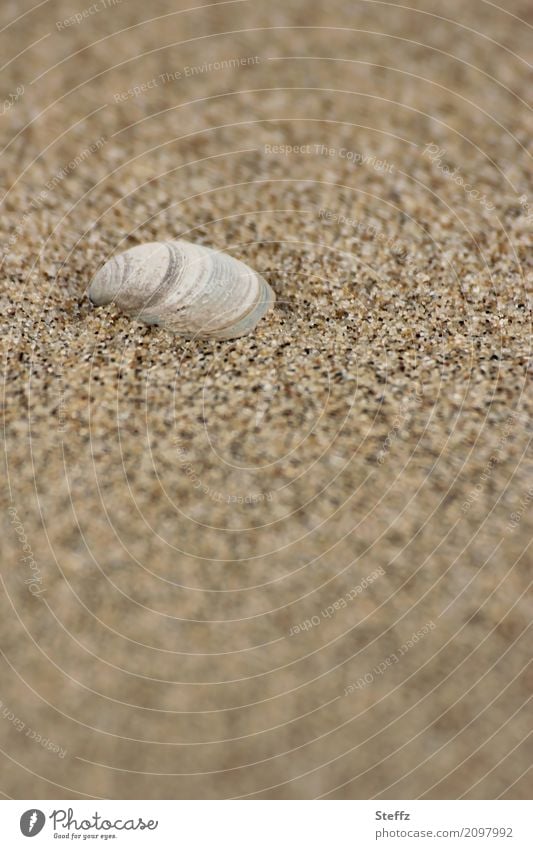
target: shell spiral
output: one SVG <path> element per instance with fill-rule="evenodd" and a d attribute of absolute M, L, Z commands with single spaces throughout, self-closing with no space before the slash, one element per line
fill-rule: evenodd
<path fill-rule="evenodd" d="M 182 240 L 147 243 L 132 248 L 106 262 L 93 278 L 88 293 L 93 305 L 100 306 L 114 302 L 121 311 L 144 322 L 160 326 L 189 338 L 214 339 L 232 339 L 248 334 L 273 305 L 276 297 L 269 285 L 259 274 L 242 262 L 226 254 Z"/>

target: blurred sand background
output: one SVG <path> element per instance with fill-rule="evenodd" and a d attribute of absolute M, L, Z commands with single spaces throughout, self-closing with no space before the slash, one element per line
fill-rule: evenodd
<path fill-rule="evenodd" d="M 529 638 L 533 483 L 531 453 L 531 230 L 533 219 L 531 80 L 532 9 L 530 3 L 448 2 L 224 2 L 202 6 L 168 0 L 28 3 L 2 3 L 1 225 L 5 451 L 0 606 L 0 792 L 14 798 L 526 798 L 531 795 Z M 111 254 L 144 241 L 180 237 L 225 250 L 261 271 L 277 292 L 278 306 L 250 338 L 221 343 L 187 341 L 89 304 L 85 294 L 92 275 Z"/>

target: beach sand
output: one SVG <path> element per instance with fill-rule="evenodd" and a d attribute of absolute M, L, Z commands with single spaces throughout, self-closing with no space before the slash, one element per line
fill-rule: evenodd
<path fill-rule="evenodd" d="M 533 207 L 530 110 L 531 9 L 528 3 L 416 2 L 407 7 L 382 2 L 226 2 L 192 10 L 184 2 L 48 2 L 37 7 L 18 0 L 1 6 L 4 46 L 2 142 L 2 282 L 6 483 L 2 489 L 0 792 L 13 798 L 529 798 L 528 708 L 532 679 L 528 679 L 533 482 L 531 456 L 531 230 Z M 277 293 L 276 309 L 248 337 L 229 342 L 187 341 L 90 303 L 85 295 L 93 274 L 113 254 L 144 241 L 184 238 L 228 252 L 260 271 Z"/>

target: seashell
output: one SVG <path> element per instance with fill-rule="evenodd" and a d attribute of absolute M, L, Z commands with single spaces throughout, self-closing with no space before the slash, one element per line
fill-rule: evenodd
<path fill-rule="evenodd" d="M 132 248 L 106 262 L 93 278 L 88 293 L 93 305 L 100 306 L 114 302 L 120 310 L 146 323 L 160 326 L 189 338 L 216 339 L 232 339 L 248 334 L 273 305 L 275 300 L 274 292 L 262 277 L 242 262 L 226 254 L 182 240 L 146 243 Z"/>

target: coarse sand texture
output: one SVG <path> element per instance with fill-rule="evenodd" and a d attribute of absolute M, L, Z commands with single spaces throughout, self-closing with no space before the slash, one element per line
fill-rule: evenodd
<path fill-rule="evenodd" d="M 533 20 L 531 3 L 345 0 L 331 2 L 234 0 L 205 5 L 176 0 L 106 2 L 7 0 L 2 4 L 1 230 L 4 464 L 0 613 L 0 792 L 15 799 L 352 798 L 530 798 L 530 638 L 533 508 L 531 330 L 533 190 L 530 109 Z M 250 334 L 232 340 L 188 339 L 125 314 L 115 303 L 94 307 L 87 289 L 103 263 L 140 244 L 181 240 L 228 254 L 255 271 L 275 292 L 275 304 Z"/>

